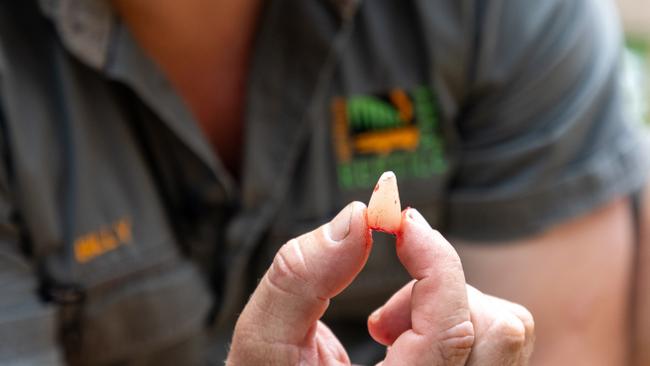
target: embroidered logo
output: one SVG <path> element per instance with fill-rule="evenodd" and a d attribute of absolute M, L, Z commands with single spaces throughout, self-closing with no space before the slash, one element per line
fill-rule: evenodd
<path fill-rule="evenodd" d="M 130 243 L 132 240 L 132 225 L 130 219 L 123 218 L 106 227 L 100 228 L 98 231 L 89 233 L 78 238 L 74 242 L 75 258 L 79 263 L 84 263 L 113 250 L 120 246 Z"/>
<path fill-rule="evenodd" d="M 392 170 L 401 178 L 426 178 L 446 172 L 447 165 L 444 155 L 444 144 L 439 132 L 439 116 L 434 95 L 429 87 L 421 86 L 410 92 L 395 88 L 385 95 L 358 95 L 345 98 L 336 96 L 332 103 L 333 127 L 333 137 L 337 159 L 338 183 L 343 190 L 372 187 L 379 175 L 386 170 Z"/>

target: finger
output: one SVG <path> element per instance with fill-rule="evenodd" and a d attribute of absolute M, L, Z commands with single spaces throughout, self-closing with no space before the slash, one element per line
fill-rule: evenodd
<path fill-rule="evenodd" d="M 532 345 L 534 341 L 534 325 L 531 314 L 524 308 L 516 304 L 488 295 L 484 294 L 470 286 L 467 286 L 471 315 L 475 330 L 475 342 L 472 352 L 468 361 L 468 365 L 484 365 L 488 366 L 505 365 L 527 365 L 532 351 Z"/>
<path fill-rule="evenodd" d="M 399 290 L 381 307 L 371 314 L 368 320 L 368 326 L 369 332 L 375 341 L 386 346 L 390 345 L 403 333 L 411 328 L 411 292 L 416 280 L 413 280 Z"/>
<path fill-rule="evenodd" d="M 411 318 L 412 328 L 398 337 L 388 353 L 385 361 L 386 365 L 408 364 L 413 365 L 423 365 L 443 363 L 447 365 L 464 365 L 474 341 L 474 330 L 471 322 L 464 275 L 460 260 L 456 252 L 440 233 L 432 229 L 421 215 L 415 209 L 407 209 L 404 213 L 401 230 L 397 243 L 397 253 L 400 260 L 412 277 L 418 281 L 413 286 L 411 298 Z"/>
<path fill-rule="evenodd" d="M 344 348 L 340 342 L 328 327 L 323 322 L 319 321 L 317 323 L 317 328 L 316 332 L 318 336 L 316 337 L 318 344 L 319 359 L 323 365 L 332 363 L 333 362 L 337 362 L 342 365 L 350 365 L 350 360 Z"/>
<path fill-rule="evenodd" d="M 524 328 L 524 344 L 521 351 L 521 358 L 517 364 L 518 365 L 526 365 L 530 359 L 534 348 L 535 336 L 535 326 L 534 319 L 530 311 L 520 304 L 514 303 L 491 295 L 483 294 L 492 300 L 495 304 L 518 318 L 521 322 Z"/>
<path fill-rule="evenodd" d="M 300 344 L 323 314 L 329 303 L 329 299 L 344 289 L 358 273 L 366 262 L 371 245 L 365 212 L 365 205 L 353 201 L 330 222 L 311 232 L 291 240 L 280 249 L 269 269 L 260 282 L 239 318 L 235 331 L 235 337 L 240 334 L 268 343 L 291 344 Z"/>
<path fill-rule="evenodd" d="M 402 231 L 397 243 L 397 253 L 400 260 L 412 277 L 417 280 L 413 288 L 412 301 L 412 317 L 413 329 L 420 334 L 440 333 L 469 320 L 469 311 L 465 286 L 465 279 L 460 259 L 454 249 L 438 231 L 433 230 L 416 209 L 407 209 L 402 225 Z"/>

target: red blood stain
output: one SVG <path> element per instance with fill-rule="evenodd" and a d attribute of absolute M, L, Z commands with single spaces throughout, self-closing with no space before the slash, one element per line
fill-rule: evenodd
<path fill-rule="evenodd" d="M 371 227 L 366 231 L 365 238 L 366 249 L 370 248 L 373 242 L 372 233 Z M 368 225 L 368 212 L 367 208 L 363 211 L 365 211 L 365 220 L 367 227 Z"/>
<path fill-rule="evenodd" d="M 368 234 L 370 238 L 368 243 L 368 238 L 367 240 L 367 244 L 372 243 L 372 238 L 371 231 L 376 231 L 386 233 L 397 237 L 397 243 L 399 243 L 399 238 L 401 237 L 402 231 L 401 224 L 398 230 L 393 231 L 384 229 L 384 228 L 369 225 L 369 229 Z M 402 222 L 404 221 L 404 217 L 409 209 L 410 209 L 410 206 L 408 206 L 401 212 L 402 218 Z M 366 222 L 368 222 L 367 215 L 367 210 L 366 213 Z M 375 186 L 375 190 L 377 190 L 377 186 Z"/>
<path fill-rule="evenodd" d="M 373 192 L 374 192 L 378 191 L 379 187 L 379 183 L 377 183 L 374 188 Z"/>
<path fill-rule="evenodd" d="M 381 232 L 389 234 L 396 236 L 398 236 L 397 235 L 399 231 L 393 231 L 387 230 L 383 228 L 378 227 L 370 226 L 371 231 L 372 230 Z"/>
<path fill-rule="evenodd" d="M 372 234 L 372 230 L 370 229 L 368 229 L 366 233 L 365 239 L 366 249 L 370 248 L 373 242 Z"/>
<path fill-rule="evenodd" d="M 396 247 L 398 247 L 401 245 L 402 239 L 401 241 L 402 235 L 402 229 L 403 225 L 400 225 L 400 227 L 399 231 L 396 236 L 397 238 L 396 243 Z M 410 208 L 410 206 L 408 206 L 402 211 L 401 216 L 402 214 L 402 220 L 401 222 L 403 223 L 405 219 L 405 217 L 407 213 Z"/>

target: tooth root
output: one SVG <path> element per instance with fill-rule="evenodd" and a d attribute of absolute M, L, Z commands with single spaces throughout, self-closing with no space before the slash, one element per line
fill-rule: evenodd
<path fill-rule="evenodd" d="M 384 173 L 380 177 L 369 202 L 367 210 L 368 224 L 371 229 L 379 230 L 392 233 L 397 233 L 401 225 L 401 207 L 400 203 L 396 177 L 393 172 L 389 171 Z"/>

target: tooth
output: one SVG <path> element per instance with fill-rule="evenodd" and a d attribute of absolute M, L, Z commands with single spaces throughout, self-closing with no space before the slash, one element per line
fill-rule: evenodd
<path fill-rule="evenodd" d="M 388 171 L 383 173 L 378 182 L 370 199 L 367 210 L 368 224 L 371 229 L 383 231 L 395 234 L 399 231 L 401 224 L 401 207 L 400 203 L 396 177 L 392 171 Z"/>

